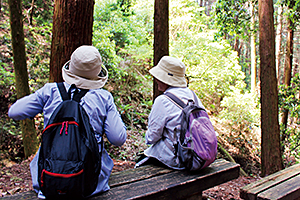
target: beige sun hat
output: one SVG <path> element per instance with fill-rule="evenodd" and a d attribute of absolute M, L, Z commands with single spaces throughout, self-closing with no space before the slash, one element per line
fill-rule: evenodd
<path fill-rule="evenodd" d="M 71 85 L 74 84 L 79 88 L 84 89 L 95 89 L 102 88 L 105 84 L 108 78 L 108 73 L 105 67 L 102 62 L 101 56 L 97 49 L 93 46 L 88 45 L 84 45 L 79 47 L 73 52 L 69 61 L 65 63 L 62 69 L 62 76 L 65 82 Z"/>
<path fill-rule="evenodd" d="M 168 56 L 163 56 L 157 65 L 149 70 L 150 74 L 160 81 L 171 86 L 178 87 L 187 87 L 187 83 L 186 81 L 185 74 L 186 66 L 181 61 L 176 58 Z"/>

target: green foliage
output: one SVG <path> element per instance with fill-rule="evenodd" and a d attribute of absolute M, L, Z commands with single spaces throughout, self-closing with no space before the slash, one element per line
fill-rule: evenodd
<path fill-rule="evenodd" d="M 11 119 L 3 117 L 1 117 L 0 122 L 0 126 L 2 127 L 0 130 L 0 150 L 1 160 L 3 159 L 7 159 L 15 161 L 21 161 L 24 156 L 24 149 L 21 147 L 23 146 L 21 140 L 22 139 L 21 130 L 18 123 Z"/>
<path fill-rule="evenodd" d="M 9 67 L 7 63 L 4 63 L 0 62 L 0 71 L 1 77 L 2 77 L 0 81 L 0 85 L 5 88 L 8 89 L 14 84 L 14 75 L 11 69 L 9 69 Z M 0 90 L 0 94 L 3 95 L 3 90 Z"/>
<path fill-rule="evenodd" d="M 128 9 L 132 10 L 131 15 L 125 15 L 119 8 L 121 2 L 111 1 L 96 1 L 94 16 L 94 24 L 93 45 L 98 48 L 105 64 L 109 70 L 113 78 L 120 79 L 122 75 L 126 76 L 126 72 L 121 69 L 118 69 L 118 65 L 121 61 L 124 58 L 128 55 L 137 61 L 141 60 L 151 59 L 152 55 L 152 36 L 150 31 L 153 27 L 148 24 L 152 24 L 149 20 L 151 16 L 145 10 L 147 7 L 145 3 L 141 3 L 144 6 L 136 7 L 131 3 L 129 7 L 128 1 L 124 1 Z M 141 12 L 142 9 L 145 12 Z"/>
<path fill-rule="evenodd" d="M 291 82 L 290 86 L 286 87 L 285 85 L 280 85 L 279 90 L 279 95 L 278 93 L 279 101 L 279 108 L 284 109 L 288 109 L 292 118 L 293 117 L 299 118 L 300 116 L 300 100 L 298 96 L 296 95 L 299 95 L 300 87 L 300 78 L 299 74 L 296 74 L 291 80 Z"/>
<path fill-rule="evenodd" d="M 93 45 L 98 49 L 100 53 L 104 64 L 109 70 L 112 69 L 116 68 L 120 59 L 117 55 L 115 49 L 116 48 L 115 41 L 111 40 L 110 37 L 112 34 L 108 28 L 104 28 L 101 30 L 98 26 L 97 22 L 94 22 L 94 28 L 93 41 Z"/>
<path fill-rule="evenodd" d="M 152 101 L 151 97 L 152 83 L 151 85 L 152 77 L 147 73 L 147 68 L 152 62 L 152 41 L 153 27 L 149 10 L 149 1 L 143 1 L 139 0 L 136 4 L 132 1 L 117 1 L 111 0 L 109 1 L 96 1 L 94 16 L 94 25 L 93 44 L 99 51 L 102 57 L 104 64 L 108 69 L 109 73 L 109 80 L 105 88 L 112 92 L 117 106 L 120 112 L 122 118 L 129 130 L 133 128 L 141 128 L 146 129 L 146 121 L 151 108 Z"/>
<path fill-rule="evenodd" d="M 105 87 L 113 94 L 115 101 L 117 107 L 126 126 L 128 130 L 137 129 L 146 129 L 146 123 L 152 104 L 152 98 L 151 94 L 152 88 L 151 80 L 152 82 L 152 77 L 146 74 L 146 70 L 141 66 L 137 64 L 129 62 L 121 62 L 119 67 L 123 72 L 122 76 L 118 79 L 109 80 L 109 81 Z"/>
<path fill-rule="evenodd" d="M 146 20 L 148 20 L 148 17 L 144 12 L 142 16 L 134 14 L 134 9 L 137 9 L 133 7 L 132 8 L 132 4 L 126 4 L 127 10 L 130 9 L 132 14 L 124 16 L 124 12 L 122 12 L 122 9 L 118 9 L 120 5 L 120 1 L 116 2 L 112 0 L 108 1 L 96 1 L 95 7 L 94 20 L 94 30 L 100 32 L 105 29 L 109 30 L 111 35 L 107 35 L 111 41 L 114 41 L 117 52 L 123 48 L 128 45 L 134 45 L 137 47 L 145 43 L 149 43 L 151 38 L 148 32 L 147 26 L 149 26 Z M 142 19 L 144 16 L 144 20 L 139 21 L 135 19 Z"/>
<path fill-rule="evenodd" d="M 45 4 L 41 1 L 35 1 L 34 7 L 35 11 L 32 19 L 33 25 L 28 25 L 28 14 L 27 9 L 30 9 L 31 5 L 31 1 L 23 1 L 23 14 L 25 19 L 24 22 L 24 28 L 25 42 L 27 62 L 27 66 L 29 74 L 29 86 L 32 92 L 36 90 L 44 85 L 44 83 L 48 81 L 50 56 L 50 48 L 52 32 L 52 25 L 51 21 L 52 17 L 52 9 L 50 9 L 51 3 L 53 1 L 49 1 L 48 4 Z M 5 77 L 0 83 L 1 86 L 6 87 L 14 87 L 13 80 L 14 82 L 13 72 L 12 57 L 3 57 L 0 62 L 1 68 L 1 74 Z M 1 27 L 5 28 L 6 31 L 3 31 L 3 36 L 2 41 L 6 46 L 8 48 L 7 51 L 12 52 L 10 33 L 9 35 L 10 29 L 9 23 L 1 23 Z M 4 69 L 8 70 L 5 73 Z M 46 12 L 46 6 L 48 10 Z"/>
<path fill-rule="evenodd" d="M 152 60 L 153 54 L 153 13 L 151 12 L 153 8 L 153 2 L 149 1 L 144 1 L 140 0 L 131 8 L 134 10 L 134 14 L 128 17 L 129 22 L 128 23 L 129 29 L 127 34 L 129 43 L 126 44 L 124 48 L 120 49 L 120 53 L 124 55 L 128 55 L 136 61 L 140 62 L 140 60 Z"/>
<path fill-rule="evenodd" d="M 235 88 L 234 87 L 233 92 L 232 92 L 222 100 L 221 105 L 223 109 L 218 117 L 223 121 L 224 120 L 228 121 L 233 130 L 238 131 L 236 132 L 248 131 L 254 127 L 259 127 L 260 125 L 260 110 L 258 107 L 258 98 L 257 98 L 250 93 L 246 92 L 245 94 L 239 92 L 241 91 Z"/>
<path fill-rule="evenodd" d="M 174 39 L 178 33 L 183 32 L 188 32 L 192 31 L 195 32 L 200 32 L 206 30 L 209 26 L 210 22 L 209 21 L 209 17 L 205 15 L 205 8 L 199 7 L 195 1 L 185 0 L 174 0 L 170 6 L 170 15 L 169 19 L 170 29 L 170 36 L 171 36 L 170 40 Z"/>
<path fill-rule="evenodd" d="M 250 18 L 251 14 L 249 11 L 249 1 L 245 0 L 217 0 L 216 4 L 215 5 L 215 9 L 214 20 L 216 28 L 219 30 L 216 34 L 216 38 L 219 38 L 224 36 L 227 35 L 235 37 L 244 37 L 246 40 L 250 35 Z"/>
<path fill-rule="evenodd" d="M 170 17 L 170 21 L 172 25 L 170 31 L 171 35 L 170 46 L 170 54 L 181 59 L 185 64 L 187 68 L 186 73 L 189 78 L 189 87 L 194 90 L 200 98 L 205 107 L 219 118 L 223 124 L 228 124 L 232 131 L 239 132 L 249 132 L 251 128 L 259 127 L 259 103 L 256 98 L 246 91 L 246 85 L 244 81 L 245 75 L 242 70 L 237 53 L 232 48 L 227 40 L 223 40 L 215 41 L 214 38 L 216 31 L 210 29 L 208 18 L 203 14 L 203 10 L 193 3 L 189 1 L 182 0 L 176 3 L 177 6 L 172 7 Z"/>
<path fill-rule="evenodd" d="M 292 78 L 290 86 L 286 87 L 284 84 L 279 87 L 279 92 L 278 96 L 279 100 L 279 107 L 281 111 L 287 109 L 289 112 L 289 120 L 287 128 L 282 124 L 280 124 L 281 130 L 281 134 L 285 134 L 285 141 L 282 141 L 282 145 L 284 145 L 284 150 L 285 160 L 289 160 L 290 157 L 295 157 L 299 162 L 300 158 L 300 101 L 299 97 L 300 87 L 300 77 L 298 73 Z"/>
<path fill-rule="evenodd" d="M 9 134 L 14 136 L 19 135 L 21 136 L 21 130 L 17 123 L 14 120 L 10 119 L 5 122 L 4 123 L 2 127 L 2 131 L 6 131 Z"/>
<path fill-rule="evenodd" d="M 279 1 L 279 3 L 288 7 L 287 12 L 284 13 L 292 22 L 294 26 L 290 28 L 296 28 L 298 24 L 299 26 L 300 20 L 300 0 L 283 0 Z"/>
<path fill-rule="evenodd" d="M 191 3 L 192 2 L 184 0 L 176 3 L 177 6 L 172 7 L 171 10 L 170 21 L 172 25 L 170 30 L 172 38 L 170 41 L 170 54 L 181 59 L 185 64 L 187 68 L 186 72 L 190 79 L 190 87 L 196 90 L 204 105 L 213 112 L 221 111 L 219 106 L 222 99 L 232 91 L 233 86 L 242 90 L 245 88 L 244 80 L 244 74 L 241 70 L 241 67 L 238 63 L 238 58 L 237 53 L 233 51 L 227 41 L 223 40 L 224 41 L 213 42 L 213 39 L 215 31 L 209 29 L 207 25 L 209 18 L 205 17 L 201 8 L 199 8 L 195 2 Z"/>
<path fill-rule="evenodd" d="M 50 57 L 51 45 L 50 47 L 51 42 L 52 28 L 52 24 L 45 22 L 38 27 L 33 26 L 29 26 L 25 29 L 27 38 L 26 36 L 25 38 L 26 50 L 28 59 L 27 66 L 29 73 L 29 84 L 31 91 L 35 91 L 43 86 L 48 81 L 49 75 L 49 69 Z"/>
<path fill-rule="evenodd" d="M 178 34 L 179 36 L 172 43 L 172 49 L 171 53 L 183 60 L 187 67 L 186 75 L 190 76 L 190 86 L 197 91 L 199 96 L 203 102 L 205 106 L 214 112 L 217 112 L 221 101 L 224 97 L 229 95 L 230 91 L 231 93 L 234 86 L 242 91 L 245 87 L 245 83 L 243 82 L 244 76 L 243 72 L 241 71 L 241 67 L 238 63 L 238 58 L 236 52 L 232 51 L 230 46 L 225 41 L 219 42 L 212 42 L 213 36 L 213 32 L 207 32 L 200 33 L 186 33 Z"/>
<path fill-rule="evenodd" d="M 33 20 L 32 22 L 33 24 L 44 25 L 44 23 L 48 23 L 52 20 L 53 12 L 54 0 L 50 0 L 46 1 L 42 0 L 34 0 L 36 1 L 28 0 L 24 0 L 22 1 L 23 7 L 23 15 L 29 24 L 30 14 L 33 10 Z M 32 2 L 34 3 L 32 8 Z"/>

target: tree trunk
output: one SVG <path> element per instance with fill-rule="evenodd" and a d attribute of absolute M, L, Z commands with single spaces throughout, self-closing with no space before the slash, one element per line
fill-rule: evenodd
<path fill-rule="evenodd" d="M 278 10 L 277 28 L 276 31 L 276 69 L 277 73 L 278 85 L 282 84 L 281 83 L 281 71 L 280 67 L 281 61 L 281 48 L 282 32 L 282 28 L 283 16 L 282 18 L 283 12 L 283 7 L 279 5 Z"/>
<path fill-rule="evenodd" d="M 72 53 L 76 48 L 82 45 L 91 45 L 92 43 L 93 14 L 94 6 L 94 0 L 79 0 L 75 1 L 71 0 L 55 0 L 54 12 L 53 19 L 52 42 L 51 47 L 50 70 L 50 82 L 63 82 L 61 71 L 63 65 L 69 60 Z"/>
<path fill-rule="evenodd" d="M 235 37 L 234 41 L 234 45 L 233 46 L 234 50 L 238 53 L 238 58 L 241 54 L 240 49 L 240 42 L 238 37 Z"/>
<path fill-rule="evenodd" d="M 17 98 L 19 99 L 29 94 L 28 75 L 26 61 L 25 47 L 23 26 L 22 8 L 21 0 L 9 0 L 10 18 L 11 34 L 12 42 L 13 56 L 15 79 L 16 84 Z M 25 119 L 27 120 L 22 120 L 20 124 L 21 126 L 23 141 L 25 157 L 29 157 L 30 155 L 35 154 L 38 146 L 38 142 L 35 129 L 34 122 L 33 120 Z"/>
<path fill-rule="evenodd" d="M 166 55 L 169 55 L 169 4 L 168 0 L 155 0 L 154 21 L 154 66 L 156 66 L 161 58 Z M 157 83 L 153 80 L 153 101 L 157 96 L 161 94 L 160 90 L 159 92 Z"/>
<path fill-rule="evenodd" d="M 256 77 L 257 79 L 256 72 L 257 74 L 256 69 L 256 43 L 255 45 L 256 38 L 254 30 L 255 28 L 254 23 L 255 25 L 255 21 L 254 17 L 255 15 L 253 2 L 250 2 L 251 16 L 251 31 L 252 29 L 251 37 L 251 93 L 254 94 L 255 94 L 256 88 Z"/>
<path fill-rule="evenodd" d="M 204 7 L 203 2 L 203 0 L 199 0 L 199 5 L 200 7 Z"/>
<path fill-rule="evenodd" d="M 285 86 L 289 86 L 291 81 L 292 62 L 293 60 L 293 37 L 294 33 L 293 22 L 289 19 L 288 18 L 287 30 L 288 34 L 287 35 L 286 55 L 285 60 L 284 77 L 284 84 Z"/>
<path fill-rule="evenodd" d="M 283 165 L 281 156 L 280 139 L 280 133 L 278 117 L 278 92 L 276 75 L 275 56 L 275 43 L 274 24 L 273 13 L 274 15 L 273 0 L 259 0 L 259 28 L 260 32 L 259 37 L 260 62 L 261 100 L 261 147 L 261 170 L 262 176 L 266 176 L 282 169 Z"/>
<path fill-rule="evenodd" d="M 284 78 L 284 84 L 286 88 L 289 86 L 290 86 L 291 80 L 292 65 L 293 57 L 293 34 L 294 36 L 293 22 L 289 19 L 288 18 L 287 29 L 287 33 L 288 31 L 287 37 L 286 54 L 285 59 Z M 281 123 L 282 124 L 284 128 L 284 133 L 283 131 L 281 140 L 284 141 L 285 141 L 286 135 L 286 131 L 288 121 L 288 117 L 289 109 L 284 109 L 282 114 Z"/>
<path fill-rule="evenodd" d="M 298 72 L 299 74 L 299 58 L 295 58 L 295 60 L 293 70 L 292 77 L 294 77 Z M 299 48 L 297 48 L 295 52 L 299 52 Z"/>

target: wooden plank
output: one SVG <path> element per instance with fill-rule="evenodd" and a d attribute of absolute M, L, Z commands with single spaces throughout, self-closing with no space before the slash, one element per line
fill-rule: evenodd
<path fill-rule="evenodd" d="M 144 166 L 134 169 L 130 169 L 118 172 L 112 173 L 109 180 L 109 184 L 111 188 L 126 184 L 132 182 L 134 182 L 142 180 L 156 176 L 168 173 L 174 170 L 170 169 L 169 169 L 161 167 L 149 165 L 148 166 Z"/>
<path fill-rule="evenodd" d="M 126 184 L 132 182 L 134 182 L 149 178 L 160 175 L 164 174 L 169 173 L 176 170 L 160 167 L 159 166 L 147 165 L 148 166 L 144 166 L 133 169 L 130 169 L 118 172 L 112 173 L 109 180 L 109 184 L 111 188 Z M 213 166 L 221 165 L 225 162 L 229 162 L 223 159 L 217 159 L 213 164 Z"/>
<path fill-rule="evenodd" d="M 102 195 L 91 198 L 92 200 L 101 199 L 173 199 L 182 199 L 191 196 L 195 194 L 200 193 L 204 190 L 236 178 L 239 176 L 239 165 L 234 163 L 229 162 L 224 160 L 218 160 L 217 162 L 212 164 L 211 167 L 206 168 L 197 173 L 189 173 L 185 171 L 174 171 L 147 179 L 139 181 L 113 188 L 107 192 L 103 193 Z"/>
<path fill-rule="evenodd" d="M 258 199 L 261 200 L 268 200 L 272 199 L 285 200 L 289 200 L 300 199 L 300 175 L 298 175 L 286 181 L 267 190 L 259 194 L 258 195 Z"/>
<path fill-rule="evenodd" d="M 252 200 L 256 199 L 258 194 L 285 181 L 290 178 L 296 176 L 300 173 L 300 164 L 297 164 L 277 172 L 257 181 L 247 185 L 240 190 L 240 197 L 243 199 L 248 200 Z"/>

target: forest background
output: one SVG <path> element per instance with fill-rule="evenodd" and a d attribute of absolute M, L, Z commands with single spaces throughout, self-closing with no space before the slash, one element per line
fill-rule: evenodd
<path fill-rule="evenodd" d="M 170 9 L 169 21 L 170 55 L 180 59 L 187 65 L 187 74 L 189 78 L 189 87 L 195 91 L 208 111 L 216 131 L 219 135 L 219 157 L 232 158 L 239 163 L 248 175 L 259 176 L 261 159 L 260 86 L 259 77 L 258 20 L 257 1 L 225 1 L 221 0 L 215 1 L 172 0 L 169 5 Z M 153 80 L 148 71 L 153 65 L 153 15 L 154 1 L 146 0 L 112 0 L 104 1 L 96 0 L 94 10 L 93 37 L 93 45 L 100 51 L 105 65 L 109 71 L 109 80 L 105 88 L 113 94 L 116 105 L 127 128 L 128 138 L 124 146 L 120 147 L 115 147 L 106 142 L 106 147 L 112 157 L 117 160 L 130 161 L 135 161 L 137 154 L 147 148 L 144 137 L 147 126 L 147 119 L 152 104 Z M 297 22 L 299 1 L 274 1 L 274 15 L 276 30 L 276 53 L 280 116 L 284 113 L 289 113 L 287 122 L 280 120 L 281 126 L 281 132 L 282 158 L 286 167 L 298 162 L 300 154 L 299 149 L 300 138 L 299 131 L 299 116 L 300 112 L 299 95 L 300 82 L 299 75 L 299 36 Z M 7 113 L 8 108 L 17 99 L 15 86 L 10 29 L 8 21 L 9 14 L 7 0 L 3 0 L 1 5 L 0 40 L 0 72 L 1 76 L 0 85 L 1 104 L 0 161 L 2 167 L 22 162 L 25 158 L 21 131 L 19 123 L 8 118 Z M 50 51 L 52 32 L 53 1 L 35 1 L 23 0 L 24 29 L 30 92 L 34 92 L 49 81 L 49 73 Z M 291 55 L 292 77 L 290 84 L 285 84 L 285 70 Z M 44 125 L 42 114 L 35 117 L 35 126 L 39 137 Z M 288 36 L 291 30 L 293 31 L 292 42 Z M 289 51 L 290 43 L 294 51 Z"/>

